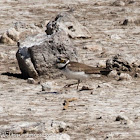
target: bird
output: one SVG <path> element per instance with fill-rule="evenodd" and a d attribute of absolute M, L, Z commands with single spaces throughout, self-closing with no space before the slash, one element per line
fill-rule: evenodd
<path fill-rule="evenodd" d="M 111 69 L 109 68 L 94 67 L 81 63 L 68 60 L 70 59 L 66 57 L 64 58 L 58 57 L 56 62 L 57 66 L 57 68 L 61 70 L 63 75 L 64 75 L 69 79 L 73 79 L 78 80 L 77 90 L 79 86 L 79 84 L 80 82 L 91 77 L 91 75 L 95 74 L 108 75 L 111 71 Z"/>

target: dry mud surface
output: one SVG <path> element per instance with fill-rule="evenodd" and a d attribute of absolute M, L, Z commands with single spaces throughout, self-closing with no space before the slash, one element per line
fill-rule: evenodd
<path fill-rule="evenodd" d="M 48 81 L 53 81 L 57 84 L 52 89 L 60 94 L 36 94 L 41 91 L 41 84 L 28 84 L 26 79 L 21 79 L 20 72 L 15 55 L 18 46 L 12 46 L 0 44 L 0 50 L 3 54 L 0 59 L 0 128 L 21 122 L 47 122 L 48 120 L 61 121 L 65 122 L 69 127 L 63 132 L 69 135 L 72 140 L 91 140 L 95 139 L 100 140 L 108 139 L 117 140 L 123 139 L 124 140 L 140 140 L 140 87 L 139 78 L 133 78 L 130 80 L 118 81 L 112 78 L 104 77 L 88 80 L 80 84 L 80 88 L 83 86 L 87 86 L 93 90 L 89 90 L 77 91 L 76 85 L 64 89 L 65 85 L 73 82 L 73 80 L 69 80 L 64 77 L 60 77 L 56 79 L 45 80 Z M 130 56 L 130 60 L 133 57 L 139 58 L 140 48 L 140 4 L 139 0 L 125 0 L 117 6 L 117 4 L 114 4 L 114 0 L 66 0 L 40 0 L 36 2 L 35 0 L 0 0 L 0 7 L 1 11 L 0 18 L 0 34 L 1 34 L 11 27 L 12 24 L 17 21 L 23 21 L 29 24 L 33 23 L 38 24 L 42 23 L 44 25 L 57 14 L 63 11 L 67 11 L 72 10 L 74 15 L 80 23 L 88 28 L 92 35 L 91 39 L 78 39 L 74 41 L 78 50 L 79 55 L 81 59 L 78 61 L 91 65 L 96 66 L 99 61 L 104 61 L 116 54 L 120 54 Z M 20 137 L 2 136 L 0 139 L 38 139 L 43 140 L 45 136 L 33 137 L 24 137 L 21 135 Z M 77 100 L 70 102 L 67 109 L 63 110 L 63 101 L 70 98 L 74 98 Z M 115 121 L 118 115 L 124 116 L 125 120 Z M 128 25 L 125 26 L 121 25 L 125 19 L 129 19 Z M 84 46 L 94 49 L 83 49 Z"/>

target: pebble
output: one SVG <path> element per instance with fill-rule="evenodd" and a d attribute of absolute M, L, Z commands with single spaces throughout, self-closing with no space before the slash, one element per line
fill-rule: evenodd
<path fill-rule="evenodd" d="M 116 121 L 120 121 L 122 125 L 123 124 L 130 126 L 128 127 L 133 127 L 135 125 L 133 121 L 128 118 L 128 117 L 123 114 L 120 114 L 122 115 L 118 115 L 115 120 Z"/>
<path fill-rule="evenodd" d="M 88 138 L 85 140 L 96 140 L 96 139 L 92 137 L 93 138 Z"/>
<path fill-rule="evenodd" d="M 28 78 L 27 83 L 31 84 L 35 84 L 35 80 L 32 78 Z"/>
<path fill-rule="evenodd" d="M 106 66 L 106 61 L 102 60 L 101 60 L 97 63 L 97 67 L 100 67 L 105 68 Z"/>
<path fill-rule="evenodd" d="M 5 134 L 9 133 L 7 134 L 22 134 L 26 132 L 27 133 L 38 133 L 36 134 L 41 133 L 43 133 L 45 129 L 45 124 L 42 122 L 17 122 L 17 123 L 6 126 L 1 129 L 0 132 L 3 132 Z"/>
<path fill-rule="evenodd" d="M 64 134 L 52 134 L 47 136 L 44 140 L 70 140 L 70 136 L 68 134 L 62 133 Z"/>
<path fill-rule="evenodd" d="M 114 35 L 111 35 L 111 39 L 114 40 L 120 40 L 122 38 L 118 35 L 116 34 L 112 34 Z"/>
<path fill-rule="evenodd" d="M 129 74 L 125 73 L 121 73 L 118 80 L 132 80 L 132 78 Z"/>
<path fill-rule="evenodd" d="M 125 26 L 128 25 L 128 19 L 125 19 L 122 24 L 123 25 Z"/>
<path fill-rule="evenodd" d="M 42 86 L 42 91 L 51 91 L 52 87 L 56 84 L 55 83 L 50 81 L 50 82 L 43 83 L 41 86 Z"/>
<path fill-rule="evenodd" d="M 46 122 L 45 126 L 45 130 L 49 133 L 60 133 L 66 130 L 67 126 L 68 127 L 66 123 L 62 121 L 57 121 L 51 120 L 47 122 Z"/>
<path fill-rule="evenodd" d="M 86 45 L 88 46 L 84 46 L 83 49 L 86 50 L 94 51 L 94 52 L 98 51 L 102 51 L 103 50 L 101 46 L 93 45 Z"/>
<path fill-rule="evenodd" d="M 121 0 L 115 0 L 117 1 L 113 2 L 113 6 L 125 6 L 125 2 L 124 2 Z"/>
<path fill-rule="evenodd" d="M 2 52 L 0 52 L 0 59 L 6 59 L 7 56 L 8 55 Z"/>

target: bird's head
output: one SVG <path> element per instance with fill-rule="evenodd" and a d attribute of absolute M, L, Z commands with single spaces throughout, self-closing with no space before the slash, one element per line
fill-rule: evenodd
<path fill-rule="evenodd" d="M 63 68 L 70 62 L 68 58 L 66 57 L 58 57 L 56 61 L 56 64 L 59 69 Z"/>

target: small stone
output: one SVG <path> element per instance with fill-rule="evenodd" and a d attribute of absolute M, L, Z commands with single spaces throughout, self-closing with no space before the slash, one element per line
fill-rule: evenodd
<path fill-rule="evenodd" d="M 126 71 L 124 72 L 128 71 L 130 71 L 128 72 L 132 71 L 132 63 L 130 63 L 134 61 L 135 60 L 131 57 L 126 55 L 122 55 L 118 54 L 112 57 L 112 58 L 107 60 L 106 62 L 106 66 L 109 68 L 114 69 L 112 70 L 122 71 Z"/>
<path fill-rule="evenodd" d="M 56 121 L 50 120 L 52 121 L 48 121 L 45 125 L 46 131 L 50 133 L 59 133 L 65 131 L 67 127 L 68 127 L 66 123 L 62 121 Z"/>
<path fill-rule="evenodd" d="M 19 32 L 14 29 L 16 28 L 11 28 L 7 30 L 7 36 L 13 40 L 13 41 L 17 42 L 19 39 L 20 32 L 19 34 Z"/>
<path fill-rule="evenodd" d="M 51 82 L 52 81 L 44 83 L 40 86 L 42 86 L 42 91 L 51 91 L 52 87 L 55 87 L 53 86 L 57 83 L 52 82 L 54 81 Z"/>
<path fill-rule="evenodd" d="M 115 6 L 125 6 L 125 2 L 124 2 L 121 0 L 116 0 L 115 3 L 114 1 L 112 5 Z"/>
<path fill-rule="evenodd" d="M 128 127 L 133 127 L 135 125 L 133 121 L 131 120 L 126 116 L 122 114 L 117 116 L 115 121 L 120 121 L 122 125 L 123 124 L 130 126 Z"/>
<path fill-rule="evenodd" d="M 123 117 L 119 115 L 120 116 L 117 116 L 115 121 L 120 121 L 125 119 Z"/>
<path fill-rule="evenodd" d="M 4 32 L 0 39 L 0 42 L 3 43 L 11 45 L 15 44 L 15 42 L 19 40 L 20 33 L 19 32 L 14 29 L 16 28 L 12 28 L 8 29 L 5 33 Z"/>
<path fill-rule="evenodd" d="M 122 38 L 118 35 L 116 34 L 112 34 L 114 35 L 111 35 L 111 39 L 114 40 L 120 40 Z"/>
<path fill-rule="evenodd" d="M 93 92 L 89 93 L 92 95 L 93 95 Z"/>
<path fill-rule="evenodd" d="M 93 138 L 88 138 L 85 140 L 96 140 L 96 139 L 92 137 Z"/>
<path fill-rule="evenodd" d="M 35 80 L 32 78 L 28 78 L 27 83 L 31 84 L 35 84 Z"/>
<path fill-rule="evenodd" d="M 132 80 L 132 78 L 129 74 L 125 73 L 121 73 L 118 80 Z"/>
<path fill-rule="evenodd" d="M 53 134 L 49 135 L 48 133 L 48 136 L 43 140 L 70 140 L 70 136 L 69 135 L 64 133 L 65 134 Z"/>
<path fill-rule="evenodd" d="M 125 26 L 128 25 L 128 19 L 125 19 L 122 24 L 123 25 Z"/>
<path fill-rule="evenodd" d="M 132 126 L 134 126 L 135 125 L 133 121 L 129 119 L 127 121 L 127 125 Z"/>
<path fill-rule="evenodd" d="M 33 24 L 29 24 L 27 25 L 26 23 L 22 22 L 15 22 L 17 23 L 13 23 L 12 27 L 10 28 L 0 36 L 0 42 L 3 43 L 11 45 L 15 45 L 16 44 L 18 40 L 26 38 L 28 35 L 33 35 L 37 33 L 41 32 L 41 29 Z"/>
<path fill-rule="evenodd" d="M 105 68 L 106 66 L 106 61 L 102 60 L 98 62 L 97 67 L 100 67 Z"/>
<path fill-rule="evenodd" d="M 139 73 L 135 73 L 134 77 L 139 78 L 140 76 L 140 74 Z"/>
<path fill-rule="evenodd" d="M 101 4 L 97 2 L 93 4 L 96 6 L 99 6 Z"/>
<path fill-rule="evenodd" d="M 37 134 L 39 133 L 43 133 L 45 129 L 45 123 L 41 122 L 19 122 L 9 125 L 7 125 L 0 130 L 2 132 L 4 133 L 2 134 L 10 134 L 8 135 L 12 134 L 16 134 L 31 133 L 37 133 Z"/>
<path fill-rule="evenodd" d="M 2 106 L 0 106 L 0 113 L 3 113 L 4 111 Z"/>
<path fill-rule="evenodd" d="M 9 70 L 16 71 L 18 69 L 15 67 L 9 67 Z"/>
<path fill-rule="evenodd" d="M 83 47 L 83 49 L 92 51 L 96 52 L 97 51 L 102 51 L 103 50 L 101 46 L 99 46 L 92 44 L 94 45 L 88 45 Z"/>
<path fill-rule="evenodd" d="M 132 0 L 131 0 L 127 2 L 129 3 L 127 4 L 132 4 L 136 2 Z"/>
<path fill-rule="evenodd" d="M 109 74 L 108 76 L 111 78 L 114 78 L 115 80 L 119 80 L 119 74 L 116 70 L 112 70 Z"/>
<path fill-rule="evenodd" d="M 100 116 L 96 118 L 97 120 L 102 119 L 102 116 Z"/>
<path fill-rule="evenodd" d="M 87 90 L 92 90 L 92 89 L 86 86 L 82 86 L 82 87 L 80 91 Z"/>
<path fill-rule="evenodd" d="M 28 111 L 32 111 L 32 109 L 30 108 L 27 109 Z"/>
<path fill-rule="evenodd" d="M 2 52 L 0 52 L 0 59 L 3 60 L 1 59 L 6 59 L 7 56 L 8 55 Z"/>
<path fill-rule="evenodd" d="M 12 39 L 8 37 L 6 33 L 5 33 L 1 36 L 0 41 L 0 43 L 3 43 L 11 45 L 15 44 L 15 43 Z"/>
<path fill-rule="evenodd" d="M 84 50 L 88 49 L 87 46 L 83 46 L 83 49 L 86 49 Z"/>
<path fill-rule="evenodd" d="M 15 134 L 23 134 L 23 129 L 19 126 L 14 126 L 14 128 L 12 128 L 12 133 Z"/>

